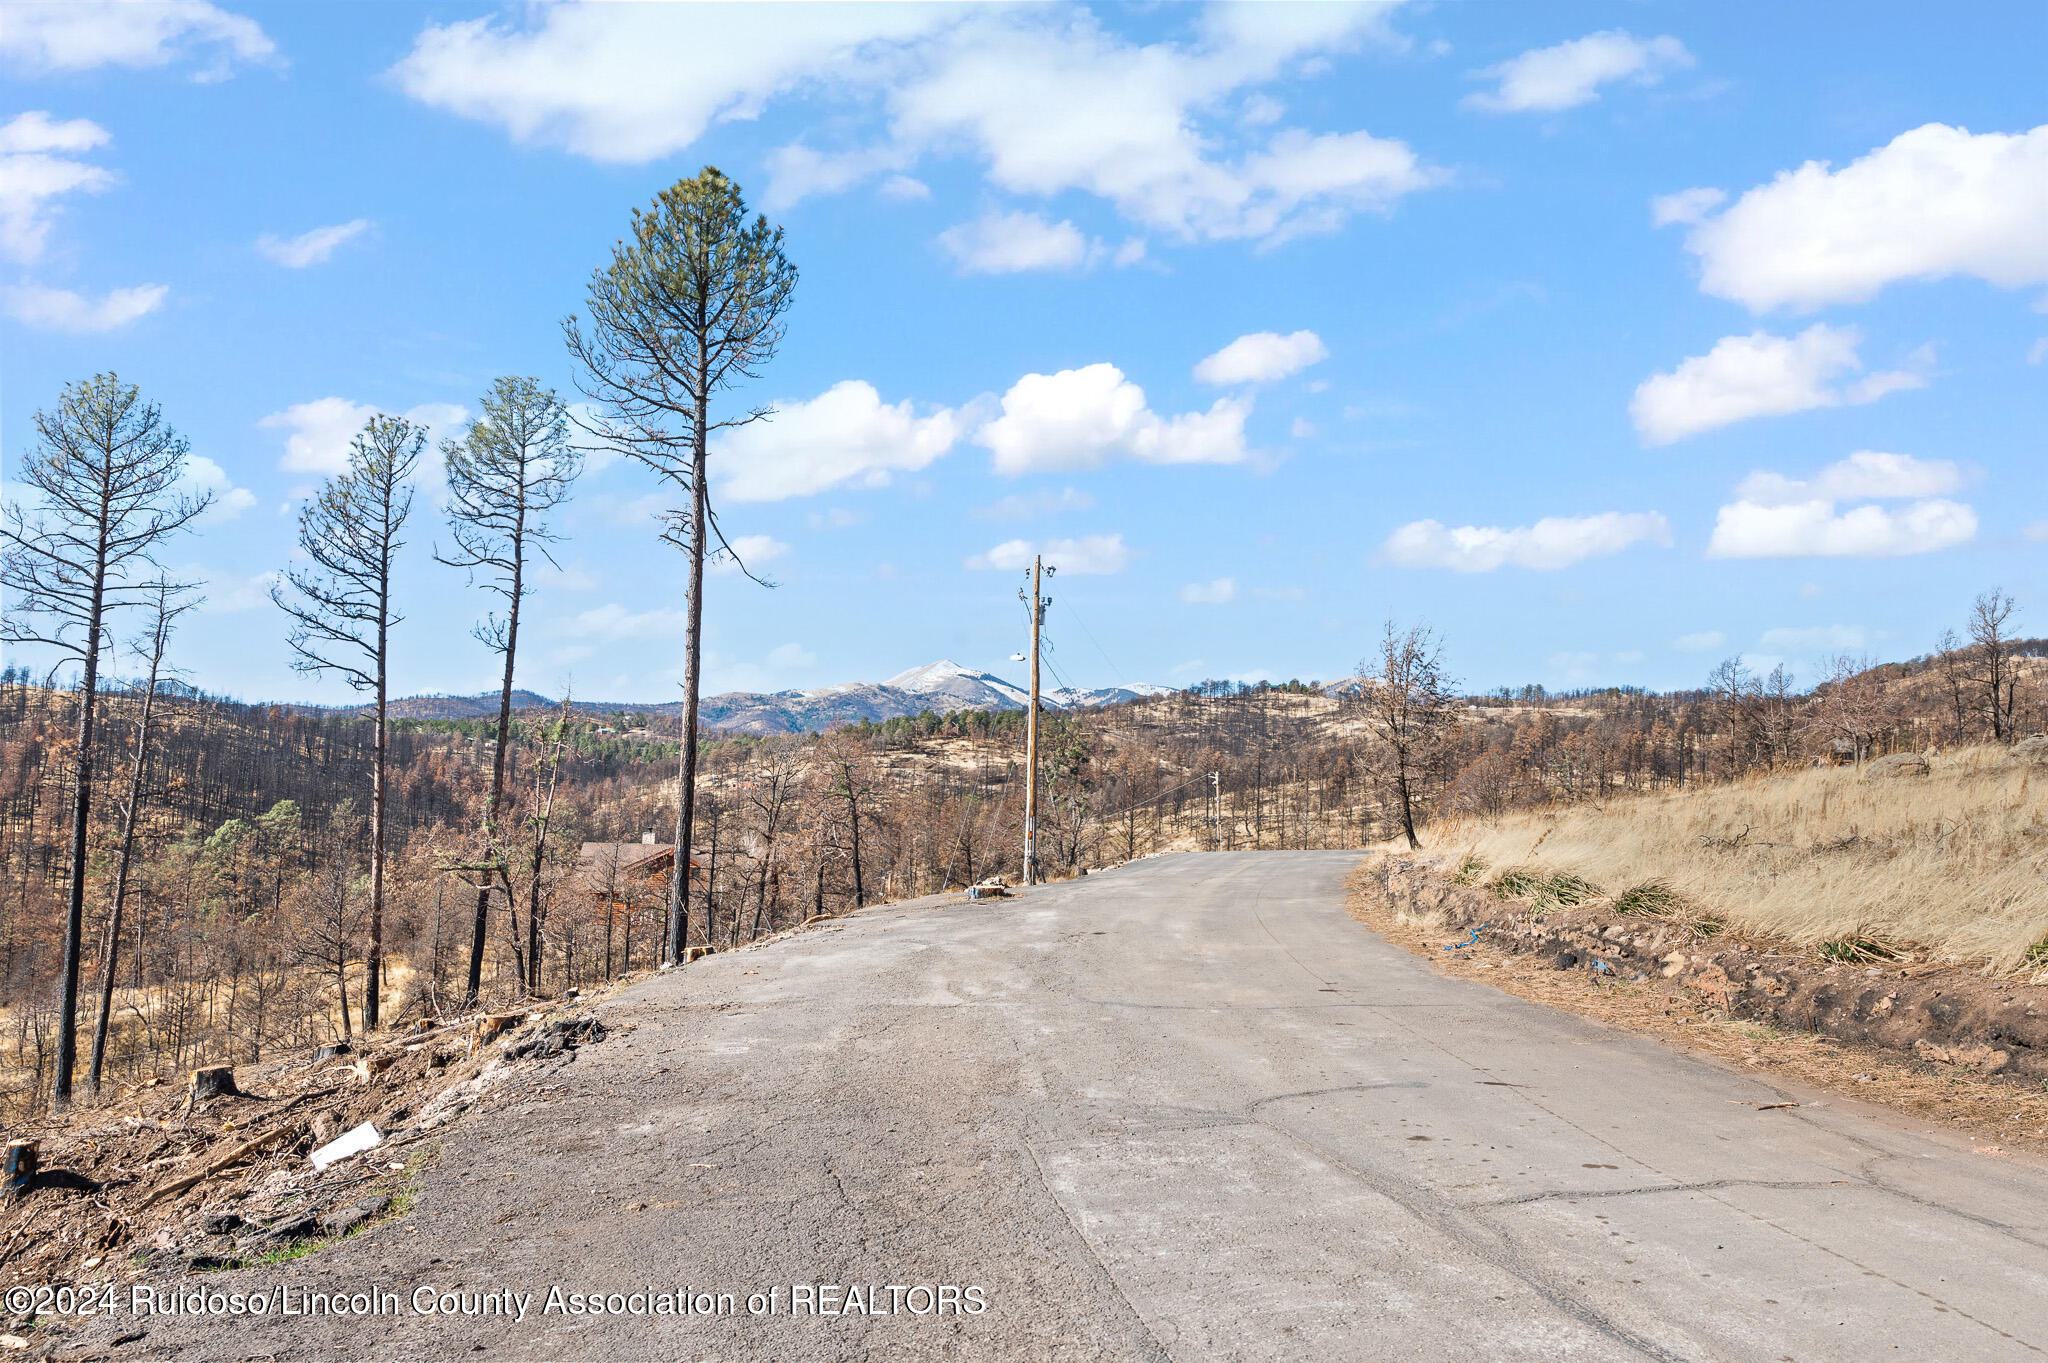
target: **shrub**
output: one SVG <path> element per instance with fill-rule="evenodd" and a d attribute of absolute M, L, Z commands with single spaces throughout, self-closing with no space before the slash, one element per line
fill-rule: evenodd
<path fill-rule="evenodd" d="M 1633 885 L 1616 897 L 1613 906 L 1616 913 L 1629 916 L 1662 917 L 1672 916 L 1684 907 L 1685 901 L 1666 880 L 1652 879 Z"/>
<path fill-rule="evenodd" d="M 1540 876 L 1525 870 L 1511 868 L 1500 873 L 1491 884 L 1490 888 L 1495 897 L 1503 900 L 1514 898 L 1533 899 L 1542 897 L 1544 882 Z"/>
<path fill-rule="evenodd" d="M 1584 878 L 1568 872 L 1560 872 L 1547 876 L 1519 868 L 1511 868 L 1500 873 L 1489 887 L 1496 898 L 1528 900 L 1540 909 L 1571 907 L 1599 897 L 1603 893 L 1599 886 Z"/>
<path fill-rule="evenodd" d="M 1559 872 L 1543 883 L 1543 891 L 1552 901 L 1561 906 L 1573 906 L 1600 897 L 1603 893 L 1600 887 L 1587 879 L 1568 872 Z"/>
<path fill-rule="evenodd" d="M 1842 963 L 1857 964 L 1883 960 L 1896 960 L 1899 952 L 1895 945 L 1880 937 L 1867 933 L 1858 933 L 1850 936 L 1824 941 L 1818 945 L 1817 951 L 1824 958 Z"/>

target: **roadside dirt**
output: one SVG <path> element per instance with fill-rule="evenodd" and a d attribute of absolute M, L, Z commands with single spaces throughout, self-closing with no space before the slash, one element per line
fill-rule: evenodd
<path fill-rule="evenodd" d="M 568 1056 L 608 1034 L 575 1000 L 534 1002 L 511 1012 L 471 1014 L 354 1042 L 352 1047 L 301 1051 L 232 1070 L 233 1091 L 204 1096 L 191 1087 L 153 1079 L 112 1099 L 18 1126 L 8 1138 L 36 1142 L 35 1171 L 20 1190 L 0 1188 L 0 1291 L 21 1285 L 95 1289 L 166 1273 L 214 1271 L 293 1258 L 406 1211 L 417 1170 L 439 1148 L 436 1134 L 521 1066 Z M 310 1152 L 368 1122 L 379 1136 L 373 1147 L 315 1170 Z M 36 1311 L 8 1310 L 7 1335 L 18 1338 L 37 1327 Z"/>
<path fill-rule="evenodd" d="M 1923 1042 L 1917 1052 L 1905 1035 L 1890 1036 L 1891 1046 L 1864 1037 L 1852 1039 L 1769 1020 L 1742 987 L 1706 961 L 1687 978 L 1665 977 L 1655 961 L 1631 962 L 1601 932 L 1644 932 L 1643 920 L 1618 917 L 1590 905 L 1567 911 L 1535 912 L 1456 882 L 1451 868 L 1430 861 L 1380 858 L 1365 862 L 1349 881 L 1348 908 L 1355 919 L 1426 960 L 1441 974 L 1472 980 L 1694 1052 L 1958 1129 L 1989 1155 L 2017 1149 L 2048 1155 L 2048 1080 L 1992 1060 L 2004 1073 L 1986 1073 L 1986 1047 Z M 1720 939 L 1715 954 L 1755 955 L 1770 960 L 1773 986 L 1787 982 L 1793 995 L 1832 978 L 1870 979 L 1865 970 L 1812 959 L 1794 960 L 1781 944 Z M 2003 982 L 1968 977 L 1942 981 L 1950 993 L 1973 986 L 1989 1000 L 2011 1008 L 2021 994 L 2048 998 L 2048 991 L 2017 989 Z M 1829 1021 L 1825 1012 L 1803 1011 L 1806 1026 Z M 1762 995 L 1774 1004 L 1786 994 Z"/>

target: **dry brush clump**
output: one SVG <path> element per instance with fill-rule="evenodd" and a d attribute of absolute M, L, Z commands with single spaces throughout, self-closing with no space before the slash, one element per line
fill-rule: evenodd
<path fill-rule="evenodd" d="M 1489 882 L 1501 896 L 1567 906 L 1610 893 L 1618 914 L 1724 922 L 1740 931 L 1788 939 L 1840 962 L 1881 962 L 1919 953 L 1931 961 L 2031 974 L 2048 968 L 2048 874 L 2048 766 L 1998 746 L 1929 754 L 1927 775 L 1881 776 L 1867 767 L 1818 767 L 1720 785 L 1439 825 L 1438 846 L 1461 849 L 1466 880 L 1478 863 L 1502 868 Z"/>

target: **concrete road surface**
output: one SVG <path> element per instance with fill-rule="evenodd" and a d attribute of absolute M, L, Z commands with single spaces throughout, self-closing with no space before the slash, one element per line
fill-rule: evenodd
<path fill-rule="evenodd" d="M 722 955 L 635 989 L 603 1012 L 629 1031 L 515 1082 L 504 1104 L 454 1126 L 410 1216 L 289 1265 L 195 1279 L 214 1290 L 389 1291 L 402 1308 L 366 1318 L 159 1319 L 108 1323 L 91 1340 L 147 1329 L 114 1357 L 267 1358 L 1494 1360 L 1512 1359 L 1977 1360 L 2039 1358 L 2048 1346 L 2048 1175 L 2039 1164 L 1973 1153 L 1969 1142 L 1827 1099 L 1761 1112 L 1780 1093 L 1762 1081 L 1473 984 L 1444 978 L 1350 920 L 1341 905 L 1348 853 L 1188 855 L 1152 860 L 992 904 L 932 903 L 878 909 L 764 948 Z M 596 1317 L 544 1310 L 553 1287 L 568 1293 L 688 1293 L 713 1315 Z M 492 1315 L 413 1314 L 418 1290 Z"/>

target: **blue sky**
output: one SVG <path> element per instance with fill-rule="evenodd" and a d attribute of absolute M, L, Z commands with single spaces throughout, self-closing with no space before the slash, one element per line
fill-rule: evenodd
<path fill-rule="evenodd" d="M 1694 684 L 1731 652 L 1815 678 L 1824 653 L 1919 654 L 1993 583 L 2020 597 L 2027 630 L 2048 634 L 2048 11 L 2037 5 L 1390 5 L 1261 8 L 181 4 L 11 4 L 0 32 L 0 258 L 7 474 L 63 382 L 109 368 L 146 389 L 205 459 L 221 508 L 168 556 L 211 584 L 177 651 L 196 683 L 252 699 L 346 695 L 293 673 L 265 581 L 291 559 L 294 509 L 371 409 L 412 414 L 450 436 L 496 374 L 530 374 L 573 394 L 559 327 L 637 204 L 711 162 L 784 226 L 801 279 L 783 352 L 740 399 L 782 409 L 713 457 L 724 521 L 781 585 L 718 576 L 708 594 L 707 686 L 766 690 L 881 677 L 940 656 L 1008 673 L 1023 630 L 1015 567 L 1034 548 L 1063 563 L 1048 624 L 1060 673 L 1075 684 L 1348 674 L 1388 616 L 1433 622 L 1468 685 Z M 560 519 L 562 565 L 531 601 L 522 682 L 595 699 L 667 700 L 680 678 L 681 557 L 656 540 L 656 486 L 632 463 L 596 460 Z M 394 671 L 399 691 L 481 691 L 493 661 L 466 633 L 488 602 L 428 555 L 440 530 L 430 494 L 415 513 Z"/>

